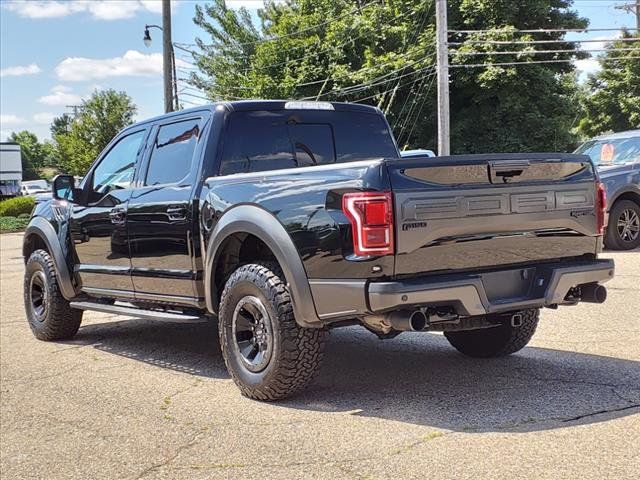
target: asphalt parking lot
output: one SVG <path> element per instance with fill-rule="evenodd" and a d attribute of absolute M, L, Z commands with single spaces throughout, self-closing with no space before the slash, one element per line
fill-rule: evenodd
<path fill-rule="evenodd" d="M 183 326 L 86 312 L 79 334 L 71 342 L 41 343 L 32 336 L 26 322 L 22 302 L 21 234 L 0 235 L 1 265 L 0 366 L 1 381 L 0 476 L 4 479 L 49 478 L 113 479 L 194 478 L 331 478 L 376 479 L 380 478 L 499 479 L 529 478 L 636 479 L 640 468 L 640 252 L 606 253 L 616 259 L 617 277 L 607 285 L 610 297 L 604 305 L 584 305 L 544 311 L 539 329 L 529 347 L 510 358 L 479 361 L 465 358 L 452 349 L 441 335 L 410 333 L 386 342 L 356 327 L 331 332 L 325 363 L 317 380 L 300 397 L 270 405 L 242 398 L 225 371 L 214 327 L 204 324 Z"/>

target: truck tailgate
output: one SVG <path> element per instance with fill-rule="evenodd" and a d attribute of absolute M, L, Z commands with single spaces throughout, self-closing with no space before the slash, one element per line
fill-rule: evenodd
<path fill-rule="evenodd" d="M 386 163 L 394 196 L 396 239 L 395 275 L 470 269 L 594 255 L 599 246 L 596 210 L 596 175 L 588 157 L 568 154 L 497 154 L 389 160 Z"/>

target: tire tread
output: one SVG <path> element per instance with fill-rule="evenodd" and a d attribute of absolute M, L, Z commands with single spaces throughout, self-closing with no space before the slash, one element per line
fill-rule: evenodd
<path fill-rule="evenodd" d="M 223 289 L 219 320 L 220 324 L 219 329 L 220 341 L 226 366 L 234 381 L 245 396 L 255 399 L 269 401 L 285 398 L 301 390 L 311 381 L 321 365 L 324 354 L 326 331 L 322 329 L 312 329 L 300 327 L 295 320 L 291 299 L 287 286 L 283 281 L 284 276 L 277 264 L 265 263 L 243 265 L 231 274 Z M 231 314 L 227 311 L 235 306 L 228 304 L 231 297 L 229 293 L 238 283 L 249 281 L 261 290 L 279 317 L 273 324 L 273 328 L 279 330 L 282 347 L 281 352 L 274 351 L 272 360 L 277 362 L 274 374 L 269 377 L 269 381 L 259 385 L 247 385 L 235 371 L 228 357 L 231 353 L 224 337 L 225 327 L 223 323 L 225 318 Z"/>

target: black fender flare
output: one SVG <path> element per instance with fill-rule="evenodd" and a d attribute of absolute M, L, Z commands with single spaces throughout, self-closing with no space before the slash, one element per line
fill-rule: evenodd
<path fill-rule="evenodd" d="M 53 260 L 61 292 L 65 299 L 70 300 L 77 296 L 76 290 L 64 256 L 60 241 L 56 232 L 52 225 L 44 217 L 33 217 L 25 230 L 24 239 L 28 239 L 30 235 L 37 235 L 46 245 L 49 253 Z M 25 258 L 25 263 L 28 259 L 29 258 Z"/>
<path fill-rule="evenodd" d="M 213 289 L 215 284 L 215 268 L 221 251 L 221 247 L 229 236 L 238 233 L 247 233 L 255 236 L 267 245 L 273 253 L 281 267 L 288 283 L 293 308 L 297 324 L 307 328 L 318 328 L 323 326 L 317 314 L 306 272 L 299 254 L 291 238 L 283 226 L 273 214 L 255 205 L 241 204 L 228 209 L 217 222 L 210 235 L 205 258 L 205 296 L 207 308 L 210 312 L 214 313 Z"/>

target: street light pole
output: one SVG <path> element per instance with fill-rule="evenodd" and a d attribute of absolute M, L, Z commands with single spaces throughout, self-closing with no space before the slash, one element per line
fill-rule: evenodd
<path fill-rule="evenodd" d="M 171 35 L 171 21 L 170 0 L 162 0 L 162 11 L 163 19 L 162 26 L 151 24 L 145 25 L 143 41 L 145 46 L 150 47 L 152 42 L 151 36 L 149 30 L 151 28 L 155 28 L 163 32 L 163 84 L 165 113 L 171 112 L 178 108 L 177 83 L 175 57 Z"/>
<path fill-rule="evenodd" d="M 173 95 L 173 70 L 171 28 L 171 11 L 170 0 L 162 0 L 162 19 L 163 41 L 163 66 L 164 88 L 164 98 L 165 114 L 174 110 Z"/>

